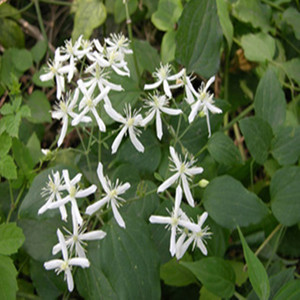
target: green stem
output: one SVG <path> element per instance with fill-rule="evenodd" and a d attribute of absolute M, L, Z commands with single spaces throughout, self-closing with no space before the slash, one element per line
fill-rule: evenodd
<path fill-rule="evenodd" d="M 227 101 L 228 101 L 228 97 L 229 91 L 228 89 L 229 85 L 229 59 L 230 51 L 228 47 L 227 48 L 227 49 L 225 57 L 225 64 L 224 81 L 224 100 Z M 227 111 L 224 116 L 224 126 L 225 128 L 228 124 L 229 118 L 229 114 Z M 228 131 L 225 131 L 225 134 L 228 135 Z"/>
<path fill-rule="evenodd" d="M 251 186 L 251 191 L 253 191 L 254 182 L 253 171 L 254 160 L 253 158 L 250 164 L 250 172 Z"/>
<path fill-rule="evenodd" d="M 246 161 L 246 156 L 244 148 L 242 142 L 241 135 L 239 131 L 239 129 L 237 124 L 236 122 L 233 126 L 234 132 L 236 139 L 237 143 L 242 159 L 242 161 Z"/>
<path fill-rule="evenodd" d="M 267 0 L 263 0 L 261 1 L 276 9 L 281 11 L 285 11 L 283 10 L 285 9 L 276 4 L 271 1 Z"/>
<path fill-rule="evenodd" d="M 196 153 L 195 158 L 197 157 L 204 152 L 207 148 L 207 143 L 205 146 L 201 148 L 197 154 Z"/>
<path fill-rule="evenodd" d="M 39 0 L 31 0 L 34 1 L 36 12 L 38 20 L 39 25 L 43 36 L 45 41 L 48 43 L 48 41 L 46 33 L 44 26 L 42 17 L 39 5 Z"/>
<path fill-rule="evenodd" d="M 229 129 L 236 123 L 250 112 L 254 109 L 254 103 L 253 103 L 250 105 L 244 110 L 226 126 L 223 129 L 223 131 L 225 131 Z"/>
<path fill-rule="evenodd" d="M 19 202 L 21 198 L 23 193 L 26 186 L 26 183 L 24 183 L 16 199 L 16 200 L 15 202 L 12 195 L 12 200 L 11 207 L 9 213 L 7 217 L 6 223 L 9 223 L 11 216 L 13 212 L 16 208 L 17 207 Z"/>
<path fill-rule="evenodd" d="M 131 26 L 132 20 L 131 22 L 129 11 L 128 4 L 128 0 L 124 0 L 123 2 L 125 6 L 126 18 L 126 22 L 128 30 L 129 38 L 131 42 L 131 47 L 133 51 L 134 66 L 135 66 L 136 71 L 139 82 L 140 82 L 140 74 L 137 61 L 135 49 L 132 30 L 132 24 Z"/>
<path fill-rule="evenodd" d="M 38 1 L 42 2 L 55 5 L 68 6 L 72 6 L 73 4 L 74 3 L 65 1 L 51 0 L 40 0 Z"/>
<path fill-rule="evenodd" d="M 236 291 L 235 290 L 234 295 L 238 300 L 246 300 L 246 298 L 244 297 Z"/>
<path fill-rule="evenodd" d="M 89 154 L 89 152 L 85 145 L 80 133 L 79 129 L 76 126 L 76 129 L 77 133 L 82 145 L 83 149 L 84 149 L 86 158 L 89 171 L 91 174 L 91 169 L 92 171 L 89 157 L 88 152 Z"/>

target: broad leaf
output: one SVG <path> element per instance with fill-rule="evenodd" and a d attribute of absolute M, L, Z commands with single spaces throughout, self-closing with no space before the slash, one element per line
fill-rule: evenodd
<path fill-rule="evenodd" d="M 282 17 L 283 17 L 283 20 L 291 26 L 292 26 L 294 33 L 297 39 L 300 40 L 300 14 L 298 10 L 293 7 L 289 7 L 289 8 L 285 10 Z"/>
<path fill-rule="evenodd" d="M 125 1 L 121 0 L 114 0 L 114 15 L 115 21 L 116 23 L 120 23 L 126 19 L 125 7 L 123 2 Z M 128 10 L 130 15 L 134 13 L 136 10 L 138 6 L 138 1 L 136 0 L 127 0 L 128 6 Z"/>
<path fill-rule="evenodd" d="M 241 157 L 238 149 L 230 138 L 222 132 L 215 132 L 211 137 L 208 142 L 207 147 L 209 152 L 214 159 L 219 163 L 224 164 L 229 166 L 233 166 L 242 163 Z"/>
<path fill-rule="evenodd" d="M 293 281 L 286 283 L 278 292 L 273 299 L 276 300 L 284 300 L 288 299 L 293 300 L 299 299 L 300 295 L 300 281 L 298 280 L 293 280 Z"/>
<path fill-rule="evenodd" d="M 276 76 L 276 75 L 272 69 L 268 69 L 260 81 L 256 91 L 254 103 L 256 116 L 260 117 L 268 122 L 271 126 L 274 129 L 278 127 L 284 123 L 285 119 L 286 103 L 284 93 Z"/>
<path fill-rule="evenodd" d="M 6 133 L 2 133 L 0 136 L 0 146 L 1 144 L 0 153 L 0 157 L 2 157 L 8 153 L 12 145 L 12 138 Z"/>
<path fill-rule="evenodd" d="M 9 255 L 15 253 L 20 248 L 24 241 L 24 236 L 22 231 L 21 228 L 17 227 L 15 223 L 4 223 L 0 225 L 0 254 Z"/>
<path fill-rule="evenodd" d="M 161 47 L 161 59 L 164 64 L 173 61 L 175 58 L 176 45 L 175 41 L 176 35 L 176 31 L 172 30 L 171 30 L 167 32 L 166 32 L 163 37 Z"/>
<path fill-rule="evenodd" d="M 28 50 L 24 49 L 11 49 L 12 53 L 13 62 L 16 69 L 21 71 L 22 72 L 26 71 L 27 70 L 33 65 L 33 61 L 31 53 Z"/>
<path fill-rule="evenodd" d="M 20 47 L 20 48 L 24 47 L 24 40 L 25 40 L 23 31 L 22 30 L 16 21 L 6 18 L 0 18 L 0 43 L 6 48 L 16 47 Z"/>
<path fill-rule="evenodd" d="M 300 65 L 300 58 L 295 58 L 288 61 L 281 63 L 282 68 L 283 68 L 286 73 L 288 77 L 294 80 L 300 85 L 300 71 L 299 73 Z"/>
<path fill-rule="evenodd" d="M 300 173 L 300 167 L 292 166 L 294 167 L 286 167 L 278 170 L 273 177 L 271 181 L 270 188 L 271 197 L 272 203 L 272 210 L 275 216 L 282 224 L 287 226 L 291 226 L 300 222 L 300 201 L 299 203 L 300 191 L 299 179 Z"/>
<path fill-rule="evenodd" d="M 7 179 L 16 179 L 17 177 L 17 169 L 13 159 L 10 155 L 6 155 L 0 158 L 0 175 Z"/>
<path fill-rule="evenodd" d="M 227 175 L 218 177 L 211 181 L 210 183 L 206 188 L 203 197 L 204 206 L 210 215 L 218 224 L 231 229 L 236 228 L 237 225 L 242 226 L 247 226 L 251 224 L 255 224 L 259 222 L 267 215 L 268 211 L 267 207 L 263 203 L 255 194 L 250 192 L 238 181 Z"/>
<path fill-rule="evenodd" d="M 222 40 L 222 31 L 219 22 L 215 0 L 205 0 L 201 1 L 195 0 L 190 0 L 184 7 L 184 9 L 180 18 L 176 38 L 177 47 L 175 56 L 178 61 L 186 67 L 188 73 L 195 72 L 208 79 L 218 71 L 220 62 L 220 51 Z"/>
<path fill-rule="evenodd" d="M 239 227 L 238 226 L 238 230 L 241 241 L 242 242 L 243 250 L 248 269 L 249 278 L 253 288 L 260 300 L 267 300 L 269 296 L 270 292 L 270 287 L 267 273 L 263 265 L 260 261 L 251 250 L 247 244 L 247 243 Z"/>
<path fill-rule="evenodd" d="M 234 271 L 229 263 L 221 258 L 217 257 L 207 257 L 195 262 L 181 262 L 181 264 L 190 270 L 205 287 L 211 292 L 223 298 L 230 298 L 233 294 L 235 290 L 235 275 Z"/>
<path fill-rule="evenodd" d="M 16 299 L 16 293 L 18 289 L 17 281 L 16 278 L 18 273 L 14 265 L 13 260 L 6 256 L 4 256 L 0 255 L 0 279 L 1 277 L 0 284 L 0 299 L 5 299 L 9 300 L 12 299 Z"/>
<path fill-rule="evenodd" d="M 250 117 L 244 119 L 240 121 L 240 125 L 241 131 L 245 139 L 247 147 L 253 157 L 258 163 L 263 164 L 267 159 L 273 135 L 272 129 L 268 123 L 262 119 L 258 117 Z"/>
<path fill-rule="evenodd" d="M 46 54 L 47 48 L 47 42 L 44 41 L 46 40 L 40 40 L 30 49 L 32 56 L 33 60 L 37 63 L 41 61 L 41 60 L 44 56 Z"/>

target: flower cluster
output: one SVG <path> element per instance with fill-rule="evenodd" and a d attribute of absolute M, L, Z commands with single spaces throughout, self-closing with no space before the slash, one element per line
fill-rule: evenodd
<path fill-rule="evenodd" d="M 100 132 L 105 132 L 107 128 L 99 113 L 103 106 L 105 112 L 111 119 L 120 124 L 119 131 L 111 145 L 112 155 L 117 152 L 124 136 L 128 135 L 131 142 L 137 151 L 144 152 L 144 146 L 139 139 L 141 128 L 148 126 L 155 117 L 156 136 L 161 141 L 163 134 L 163 128 L 164 114 L 172 116 L 183 114 L 182 109 L 170 107 L 172 96 L 172 90 L 183 87 L 185 92 L 185 100 L 191 108 L 188 118 L 189 123 L 193 122 L 199 112 L 206 116 L 209 136 L 211 135 L 209 113 L 219 113 L 223 111 L 214 105 L 213 95 L 208 91 L 215 78 L 211 78 L 197 90 L 192 85 L 192 75 L 188 76 L 184 68 L 179 72 L 173 75 L 171 64 L 162 65 L 153 73 L 153 77 L 157 79 L 155 83 L 145 85 L 143 90 L 154 90 L 143 102 L 143 107 L 139 109 L 132 109 L 130 104 L 125 104 L 123 115 L 115 110 L 109 97 L 111 91 L 119 92 L 124 90 L 122 86 L 111 81 L 111 76 L 114 72 L 118 76 L 131 76 L 126 60 L 126 55 L 132 54 L 128 39 L 122 34 L 111 34 L 109 38 L 105 38 L 102 45 L 99 40 L 87 41 L 82 36 L 74 43 L 70 40 L 66 41 L 64 46 L 56 49 L 53 61 L 49 61 L 47 71 L 39 78 L 43 81 L 55 79 L 56 83 L 56 95 L 57 101 L 51 113 L 53 119 L 61 120 L 62 126 L 57 143 L 58 148 L 62 145 L 68 130 L 68 125 L 90 124 L 94 119 L 97 124 Z M 87 232 L 88 224 L 84 222 L 84 215 L 81 214 L 77 199 L 91 197 L 97 192 L 97 185 L 92 185 L 83 189 L 81 182 L 82 174 L 78 174 L 72 179 L 68 170 L 53 172 L 48 178 L 47 186 L 43 188 L 42 193 L 45 202 L 37 213 L 42 214 L 48 210 L 59 209 L 62 221 L 67 221 L 69 208 L 72 216 L 72 232 L 67 229 L 65 237 L 61 230 L 57 229 L 58 244 L 53 247 L 53 256 L 61 251 L 62 259 L 54 259 L 44 263 L 45 269 L 55 269 L 57 273 L 64 271 L 69 291 L 73 290 L 72 266 L 89 267 L 90 263 L 86 255 L 86 241 L 103 239 L 107 234 L 101 230 Z M 187 217 L 181 208 L 183 192 L 189 205 L 195 207 L 195 202 L 190 187 L 193 176 L 203 172 L 203 168 L 194 166 L 196 161 L 187 154 L 183 159 L 177 154 L 174 148 L 170 147 L 171 171 L 173 175 L 162 183 L 157 190 L 159 194 L 177 183 L 174 206 L 169 217 L 153 215 L 149 218 L 151 223 L 165 224 L 171 229 L 170 250 L 172 256 L 176 255 L 178 260 L 182 257 L 190 245 L 196 246 L 206 255 L 205 239 L 211 235 L 208 226 L 202 227 L 208 215 L 205 211 L 198 219 L 197 223 Z M 126 224 L 118 209 L 125 200 L 121 197 L 130 187 L 130 183 L 111 182 L 109 178 L 104 175 L 103 166 L 99 161 L 97 173 L 103 192 L 100 199 L 86 207 L 85 214 L 91 216 L 104 207 L 111 207 L 114 218 L 120 227 L 126 228 Z M 44 151 L 45 155 L 51 157 L 51 152 Z M 147 110 L 144 114 L 142 109 Z"/>
<path fill-rule="evenodd" d="M 182 187 L 187 200 L 190 206 L 194 207 L 194 200 L 188 184 L 188 180 L 191 180 L 191 176 L 202 173 L 204 168 L 198 167 L 193 167 L 195 162 L 193 159 L 188 161 L 186 156 L 183 162 L 172 147 L 170 147 L 170 159 L 174 165 L 171 170 L 175 172 L 172 176 L 162 183 L 158 188 L 157 192 L 159 193 L 164 191 L 177 181 L 178 183 L 176 190 L 175 203 L 172 212 L 169 212 L 171 217 L 152 215 L 149 219 L 151 223 L 166 224 L 171 229 L 170 246 L 170 252 L 172 256 L 176 255 L 176 259 L 180 259 L 184 254 L 192 242 L 201 250 L 204 255 L 207 255 L 207 251 L 204 244 L 205 238 L 210 236 L 211 234 L 208 226 L 201 228 L 208 215 L 205 211 L 198 219 L 198 223 L 196 224 L 191 220 L 187 216 L 180 207 L 182 200 Z M 180 237 L 176 240 L 176 235 L 180 233 Z"/>

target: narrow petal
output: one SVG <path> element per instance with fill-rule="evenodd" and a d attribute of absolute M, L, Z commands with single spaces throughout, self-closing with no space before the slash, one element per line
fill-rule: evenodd
<path fill-rule="evenodd" d="M 67 284 L 69 292 L 72 292 L 74 288 L 74 283 L 71 271 L 70 269 L 66 269 L 65 272 L 66 277 L 67 281 Z"/>
<path fill-rule="evenodd" d="M 117 187 L 117 194 L 120 195 L 126 192 L 130 187 L 131 186 L 130 183 L 126 183 Z"/>
<path fill-rule="evenodd" d="M 184 67 L 181 71 L 176 74 L 172 75 L 167 78 L 167 80 L 171 80 L 170 81 L 176 80 L 183 76 L 186 72 L 185 68 Z"/>
<path fill-rule="evenodd" d="M 170 247 L 169 249 L 172 256 L 174 256 L 176 253 L 176 226 L 172 226 L 171 230 L 170 243 Z"/>
<path fill-rule="evenodd" d="M 215 113 L 219 114 L 223 112 L 221 109 L 209 103 L 205 103 L 205 104 L 209 111 L 210 110 L 213 114 L 217 114 Z"/>
<path fill-rule="evenodd" d="M 64 261 L 67 261 L 68 259 L 68 255 L 65 239 L 63 235 L 59 229 L 57 229 L 57 234 L 59 242 L 61 248 L 62 254 Z"/>
<path fill-rule="evenodd" d="M 124 135 L 126 132 L 128 127 L 126 126 L 124 126 L 115 139 L 113 143 L 111 149 L 112 147 L 112 154 L 116 153 Z"/>
<path fill-rule="evenodd" d="M 98 125 L 100 131 L 104 132 L 106 131 L 106 127 L 104 123 L 100 117 L 95 107 L 94 106 L 91 110 L 95 118 Z"/>
<path fill-rule="evenodd" d="M 105 104 L 104 107 L 107 114 L 114 120 L 120 123 L 126 123 L 126 119 L 120 114 L 115 110 L 114 110 L 112 106 Z"/>
<path fill-rule="evenodd" d="M 76 220 L 79 225 L 82 225 L 83 221 L 82 217 L 81 217 L 79 209 L 77 203 L 75 199 L 74 198 L 71 202 L 71 212 L 74 219 L 75 220 Z"/>
<path fill-rule="evenodd" d="M 199 225 L 191 222 L 189 221 L 184 220 L 180 219 L 178 222 L 178 224 L 190 230 L 191 231 L 195 232 L 199 232 L 201 230 Z"/>
<path fill-rule="evenodd" d="M 65 116 L 63 118 L 62 124 L 63 123 L 59 139 L 57 143 L 58 147 L 60 147 L 63 142 L 64 138 L 65 138 L 68 126 L 68 118 L 69 117 Z"/>
<path fill-rule="evenodd" d="M 207 249 L 202 240 L 203 239 L 198 239 L 197 242 L 197 246 L 201 251 L 204 255 L 207 255 Z"/>
<path fill-rule="evenodd" d="M 201 105 L 201 101 L 199 100 L 190 107 L 192 108 L 188 118 L 190 124 L 191 123 L 194 121 L 194 120 L 198 112 L 198 110 Z"/>
<path fill-rule="evenodd" d="M 162 127 L 162 123 L 159 110 L 157 110 L 156 113 L 156 130 L 158 139 L 161 140 L 163 133 Z"/>
<path fill-rule="evenodd" d="M 66 222 L 67 220 L 67 213 L 66 209 L 64 205 L 60 205 L 62 206 L 59 206 L 60 213 L 61 215 L 61 219 Z"/>
<path fill-rule="evenodd" d="M 174 208 L 176 212 L 180 207 L 180 206 L 182 199 L 182 190 L 179 184 L 176 189 L 175 202 L 175 208 Z"/>
<path fill-rule="evenodd" d="M 76 198 L 82 198 L 88 196 L 92 194 L 97 190 L 97 186 L 95 185 L 91 185 L 91 186 L 83 190 L 79 190 L 76 194 Z"/>
<path fill-rule="evenodd" d="M 49 72 L 40 76 L 40 80 L 44 82 L 45 81 L 47 81 L 53 79 L 54 75 L 52 72 Z"/>
<path fill-rule="evenodd" d="M 96 231 L 92 231 L 87 233 L 82 234 L 81 237 L 82 240 L 98 240 L 102 239 L 106 236 L 106 232 L 105 232 L 101 230 L 94 230 Z"/>
<path fill-rule="evenodd" d="M 160 86 L 162 82 L 161 80 L 152 84 L 145 84 L 144 86 L 144 90 L 151 90 L 156 88 Z"/>
<path fill-rule="evenodd" d="M 206 117 L 207 125 L 208 129 L 208 133 L 209 133 L 208 137 L 211 137 L 211 129 L 210 124 L 209 113 L 207 110 Z"/>
<path fill-rule="evenodd" d="M 170 154 L 173 161 L 177 169 L 181 169 L 180 168 L 182 164 L 182 162 L 180 161 L 178 156 L 174 148 L 175 147 L 170 146 L 169 149 Z"/>
<path fill-rule="evenodd" d="M 203 172 L 203 168 L 201 167 L 191 167 L 193 168 L 189 168 L 187 172 L 188 174 L 192 175 L 201 174 Z"/>
<path fill-rule="evenodd" d="M 159 193 L 164 191 L 169 187 L 179 178 L 180 174 L 180 173 L 176 172 L 178 173 L 176 173 L 170 177 L 159 186 L 157 192 Z"/>
<path fill-rule="evenodd" d="M 157 224 L 171 224 L 171 217 L 163 216 L 152 215 L 149 219 L 150 223 Z"/>
<path fill-rule="evenodd" d="M 140 125 L 144 127 L 145 126 L 152 120 L 155 114 L 155 110 L 153 110 L 141 121 Z"/>
<path fill-rule="evenodd" d="M 69 265 L 75 266 L 79 266 L 83 268 L 86 268 L 90 266 L 90 263 L 88 259 L 86 258 L 82 258 L 76 257 L 78 258 L 71 258 L 69 261 Z"/>
<path fill-rule="evenodd" d="M 187 201 L 188 202 L 190 206 L 194 207 L 195 206 L 193 197 L 190 190 L 186 176 L 183 174 L 182 173 L 181 178 L 183 186 L 183 188 Z"/>
<path fill-rule="evenodd" d="M 106 196 L 100 200 L 91 205 L 88 206 L 85 213 L 89 215 L 91 215 L 97 211 L 103 206 L 110 200 L 110 197 L 108 195 Z"/>
<path fill-rule="evenodd" d="M 189 237 L 182 245 L 180 251 L 180 258 L 184 255 L 190 245 L 193 241 L 193 237 Z"/>
<path fill-rule="evenodd" d="M 168 84 L 167 80 L 163 80 L 163 88 L 165 93 L 168 98 L 172 98 L 172 94 L 170 90 L 169 84 Z"/>
<path fill-rule="evenodd" d="M 200 217 L 198 221 L 198 224 L 201 228 L 202 226 L 206 220 L 208 216 L 208 213 L 206 212 L 204 212 Z"/>
<path fill-rule="evenodd" d="M 58 244 L 54 245 L 56 246 L 53 246 L 52 250 L 52 254 L 55 255 L 59 252 L 61 251 L 61 246 L 59 242 Z"/>
<path fill-rule="evenodd" d="M 204 91 L 205 93 L 210 86 L 215 80 L 215 76 L 212 76 L 207 82 L 204 89 Z"/>
<path fill-rule="evenodd" d="M 185 232 L 184 231 L 178 239 L 176 243 L 176 257 L 178 261 L 184 254 L 186 252 L 182 250 L 184 241 L 187 236 Z"/>
<path fill-rule="evenodd" d="M 133 127 L 129 127 L 129 136 L 132 143 L 136 149 L 140 152 L 144 152 L 144 147 L 141 143 L 137 138 L 135 133 L 133 129 Z"/>
<path fill-rule="evenodd" d="M 44 263 L 44 266 L 46 270 L 57 269 L 55 268 L 60 268 L 61 266 L 64 262 L 63 260 L 59 259 L 55 259 L 48 261 Z"/>
<path fill-rule="evenodd" d="M 164 107 L 162 107 L 161 110 L 162 111 L 167 114 L 170 115 L 178 115 L 182 113 L 182 110 L 180 109 L 175 109 Z"/>
<path fill-rule="evenodd" d="M 119 225 L 119 226 L 125 228 L 125 226 L 126 228 L 125 223 L 118 210 L 113 200 L 111 203 L 111 205 L 114 217 L 116 221 Z"/>
<path fill-rule="evenodd" d="M 110 191 L 109 187 L 108 186 L 106 178 L 104 177 L 103 170 L 103 166 L 101 162 L 99 162 L 97 169 L 97 174 L 101 184 L 106 193 L 109 193 Z"/>
<path fill-rule="evenodd" d="M 75 252 L 77 256 L 77 257 L 82 258 L 86 258 L 85 250 L 84 249 L 78 241 L 75 245 Z"/>
<path fill-rule="evenodd" d="M 81 179 L 82 175 L 83 174 L 79 173 L 70 181 L 71 185 L 75 186 L 73 185 L 76 185 Z"/>

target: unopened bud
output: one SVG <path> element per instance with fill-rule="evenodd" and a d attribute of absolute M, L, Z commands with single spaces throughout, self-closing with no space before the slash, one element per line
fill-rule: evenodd
<path fill-rule="evenodd" d="M 205 179 L 203 179 L 199 181 L 199 185 L 201 188 L 205 188 L 209 183 L 209 181 Z"/>
<path fill-rule="evenodd" d="M 203 110 L 201 111 L 200 111 L 198 115 L 199 115 L 200 119 L 201 118 L 205 116 L 205 114 Z"/>

